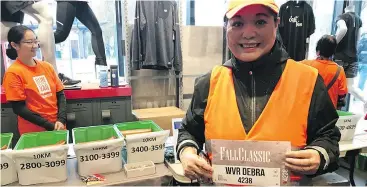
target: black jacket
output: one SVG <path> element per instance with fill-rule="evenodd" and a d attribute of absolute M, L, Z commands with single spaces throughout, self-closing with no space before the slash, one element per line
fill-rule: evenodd
<path fill-rule="evenodd" d="M 286 52 L 281 46 L 280 42 L 276 42 L 271 53 L 254 62 L 248 63 L 239 61 L 234 59 L 228 61 L 223 65 L 233 69 L 233 77 L 238 109 L 246 131 L 248 133 L 262 112 L 284 70 L 288 56 Z M 338 129 L 335 125 L 338 117 L 322 78 L 318 76 L 313 93 L 309 110 L 307 134 L 307 146 L 314 148 L 319 151 L 322 162 L 317 175 L 336 170 L 338 167 L 339 147 L 338 142 L 340 139 L 340 133 Z M 185 146 L 192 146 L 202 150 L 205 140 L 204 132 L 205 128 L 204 121 L 204 112 L 206 107 L 210 84 L 210 80 L 211 72 L 196 80 L 193 97 L 190 105 L 183 122 L 183 128 L 179 130 L 178 144 L 177 148 L 178 154 Z M 254 109 L 251 101 L 253 97 L 256 97 L 256 108 Z M 256 115 L 252 117 L 251 112 L 255 110 Z M 248 74 L 252 70 L 252 75 Z M 221 116 L 226 114 L 217 114 Z M 252 85 L 256 85 L 254 89 Z M 324 167 L 328 163 L 328 167 Z"/>
<path fill-rule="evenodd" d="M 130 52 L 132 69 L 134 70 L 147 69 L 172 69 L 181 72 L 182 70 L 182 58 L 180 36 L 177 1 L 136 1 L 136 6 L 134 26 L 132 35 Z"/>

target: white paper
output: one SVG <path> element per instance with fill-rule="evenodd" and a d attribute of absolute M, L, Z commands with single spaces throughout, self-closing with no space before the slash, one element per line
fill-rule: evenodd
<path fill-rule="evenodd" d="M 0 155 L 1 159 L 1 172 L 0 170 L 1 176 L 1 185 L 4 185 L 12 183 L 18 181 L 18 178 L 16 170 L 15 164 L 12 158 L 13 155 L 12 154 L 13 150 L 9 149 L 7 150 L 1 150 Z"/>
<path fill-rule="evenodd" d="M 16 170 L 18 171 L 19 184 L 24 185 L 29 185 L 34 184 L 55 182 L 59 182 L 67 180 L 67 159 L 68 145 L 62 145 L 58 146 L 21 150 L 14 151 L 13 157 L 15 161 Z M 38 175 L 35 178 L 35 173 Z"/>
<path fill-rule="evenodd" d="M 357 123 L 361 117 L 361 115 L 355 114 L 354 115 L 344 116 L 340 116 L 336 124 L 336 125 L 339 129 L 341 134 L 341 138 L 340 141 L 348 141 L 353 139 L 356 129 Z"/>
<path fill-rule="evenodd" d="M 165 147 L 169 147 L 174 146 L 174 137 L 173 136 L 169 136 L 166 141 Z"/>
<path fill-rule="evenodd" d="M 286 186 L 290 184 L 290 174 L 284 163 L 285 153 L 291 149 L 291 142 L 269 141 L 250 141 L 228 140 L 211 140 L 206 142 L 209 153 L 212 153 L 213 181 L 217 184 L 242 185 L 269 186 Z"/>
<path fill-rule="evenodd" d="M 74 149 L 73 144 L 68 144 L 69 147 L 68 152 L 68 159 L 71 159 L 76 157 Z"/>
<path fill-rule="evenodd" d="M 147 161 L 151 161 L 154 163 L 163 163 L 164 161 L 164 153 L 165 143 L 169 135 L 170 130 L 166 130 L 164 131 L 160 131 L 156 132 L 146 133 L 130 135 L 126 136 L 127 159 L 127 163 L 131 163 Z"/>
<path fill-rule="evenodd" d="M 280 186 L 279 182 L 280 174 L 280 168 L 265 168 L 255 167 L 235 166 L 235 167 L 228 165 L 213 165 L 213 177 L 214 175 L 213 182 L 223 184 L 241 185 L 245 185 L 260 184 L 264 186 Z M 263 179 L 266 175 L 266 180 Z"/>
<path fill-rule="evenodd" d="M 79 176 L 85 176 L 93 174 L 100 174 L 112 172 L 119 172 L 122 168 L 122 155 L 121 151 L 123 146 L 123 138 L 118 138 L 120 139 L 106 140 L 107 141 L 94 142 L 79 144 L 75 144 L 74 148 L 76 155 L 78 166 L 77 165 L 78 171 Z"/>

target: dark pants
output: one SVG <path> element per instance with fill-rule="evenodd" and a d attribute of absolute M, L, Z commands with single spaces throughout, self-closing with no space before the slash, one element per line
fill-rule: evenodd
<path fill-rule="evenodd" d="M 336 59 L 333 60 L 339 65 L 343 67 L 346 75 L 346 78 L 355 78 L 357 76 L 358 72 L 358 62 L 354 61 L 349 61 L 349 62 L 347 61 Z"/>
<path fill-rule="evenodd" d="M 57 1 L 57 28 L 54 34 L 55 38 L 55 43 L 59 43 L 65 41 L 69 34 L 75 17 L 89 29 L 91 33 L 92 48 L 96 56 L 96 65 L 102 65 L 106 66 L 107 65 L 103 38 L 102 31 L 97 19 L 94 14 L 92 10 L 89 6 L 87 2 L 77 1 Z"/>

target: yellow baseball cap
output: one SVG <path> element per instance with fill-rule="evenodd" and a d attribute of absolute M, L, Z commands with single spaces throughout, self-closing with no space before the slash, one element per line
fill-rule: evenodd
<path fill-rule="evenodd" d="M 226 14 L 227 18 L 231 18 L 235 15 L 241 10 L 246 7 L 252 5 L 263 5 L 269 8 L 273 11 L 278 14 L 279 12 L 279 8 L 276 4 L 274 0 L 229 0 Z"/>

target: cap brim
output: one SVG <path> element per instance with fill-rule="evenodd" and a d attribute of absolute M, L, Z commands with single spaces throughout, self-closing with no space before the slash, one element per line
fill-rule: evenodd
<path fill-rule="evenodd" d="M 271 10 L 277 14 L 278 14 L 279 10 L 279 9 L 276 5 L 268 3 L 259 3 L 253 2 L 255 3 L 245 3 L 234 8 L 230 10 L 226 13 L 226 17 L 229 19 L 236 15 L 239 12 L 244 8 L 252 5 L 262 5 L 269 8 Z"/>

